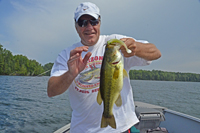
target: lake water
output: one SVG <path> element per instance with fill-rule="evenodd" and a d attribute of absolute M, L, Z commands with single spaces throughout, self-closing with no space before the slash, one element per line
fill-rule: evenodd
<path fill-rule="evenodd" d="M 45 132 L 50 133 L 65 125 L 69 123 L 71 118 L 71 109 L 69 103 L 67 92 L 61 95 L 51 98 L 48 97 L 46 92 L 47 84 L 49 77 L 32 77 L 10 76 L 0 76 L 0 133 L 25 133 L 29 132 L 32 133 L 43 133 Z M 131 83 L 133 88 L 134 96 L 135 100 L 154 104 L 167 107 L 167 108 L 184 113 L 200 118 L 200 82 L 182 82 L 160 81 L 152 81 L 136 80 L 132 80 Z"/>

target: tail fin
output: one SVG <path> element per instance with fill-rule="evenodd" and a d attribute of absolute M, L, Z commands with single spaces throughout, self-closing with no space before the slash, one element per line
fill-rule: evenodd
<path fill-rule="evenodd" d="M 112 128 L 116 129 L 116 124 L 115 119 L 113 114 L 111 117 L 107 118 L 104 117 L 104 115 L 102 115 L 101 126 L 101 128 L 107 127 L 109 124 Z"/>

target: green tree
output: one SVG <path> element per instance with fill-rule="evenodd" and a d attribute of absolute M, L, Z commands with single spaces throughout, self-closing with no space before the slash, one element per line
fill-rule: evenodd
<path fill-rule="evenodd" d="M 53 63 L 48 63 L 44 65 L 43 68 L 46 73 L 43 75 L 47 76 L 50 76 L 50 70 L 52 69 Z"/>
<path fill-rule="evenodd" d="M 3 47 L 0 43 L 0 74 L 2 74 L 3 73 L 4 63 L 3 51 Z"/>

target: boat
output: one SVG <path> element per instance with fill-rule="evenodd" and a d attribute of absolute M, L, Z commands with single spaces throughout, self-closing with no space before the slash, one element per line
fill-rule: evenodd
<path fill-rule="evenodd" d="M 146 133 L 147 130 L 152 130 L 157 128 L 158 127 L 165 129 L 170 133 L 200 133 L 200 119 L 189 115 L 172 110 L 168 109 L 168 108 L 155 105 L 147 103 L 136 101 L 135 102 L 135 111 L 137 116 L 140 121 L 139 123 L 134 126 L 134 128 L 138 131 L 137 133 Z M 70 123 L 68 124 L 54 132 L 55 133 L 70 133 Z M 137 132 L 135 131 L 131 133 L 135 133 Z"/>

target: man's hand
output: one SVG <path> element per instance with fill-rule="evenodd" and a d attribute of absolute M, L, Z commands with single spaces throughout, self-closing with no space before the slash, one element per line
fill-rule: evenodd
<path fill-rule="evenodd" d="M 92 53 L 90 52 L 89 52 L 85 55 L 84 60 L 81 55 L 81 54 L 83 51 L 87 52 L 88 50 L 88 46 L 81 46 L 83 47 L 78 47 L 70 51 L 70 58 L 67 63 L 68 67 L 68 71 L 60 76 L 54 76 L 49 79 L 48 83 L 47 92 L 49 97 L 51 97 L 64 93 L 69 87 L 73 81 L 76 76 L 83 70 L 84 70 L 85 66 L 86 66 L 87 62 L 90 57 Z"/>
<path fill-rule="evenodd" d="M 132 52 L 131 53 L 127 53 L 126 49 L 125 49 L 123 45 L 120 49 L 124 56 L 125 57 L 130 57 L 136 55 L 136 47 L 137 49 L 136 45 L 137 46 L 134 39 L 130 38 L 124 38 L 120 39 L 122 41 L 126 44 L 127 48 L 131 50 Z"/>
<path fill-rule="evenodd" d="M 67 63 L 68 65 L 69 73 L 74 77 L 75 77 L 86 67 L 88 59 L 89 59 L 92 54 L 93 53 L 89 52 L 85 55 L 84 60 L 81 55 L 81 54 L 83 51 L 86 52 L 88 51 L 88 46 L 81 46 L 83 47 L 78 47 L 70 51 L 70 57 Z"/>
<path fill-rule="evenodd" d="M 121 38 L 123 39 L 119 39 L 121 40 L 126 44 L 127 48 L 131 50 L 133 52 L 131 53 L 127 53 L 125 48 L 122 46 L 120 49 L 124 56 L 125 57 L 130 57 L 135 55 L 142 58 L 150 61 L 155 60 L 161 57 L 161 52 L 157 49 L 155 45 L 151 43 L 146 43 L 136 42 L 134 39 L 130 38 Z"/>

